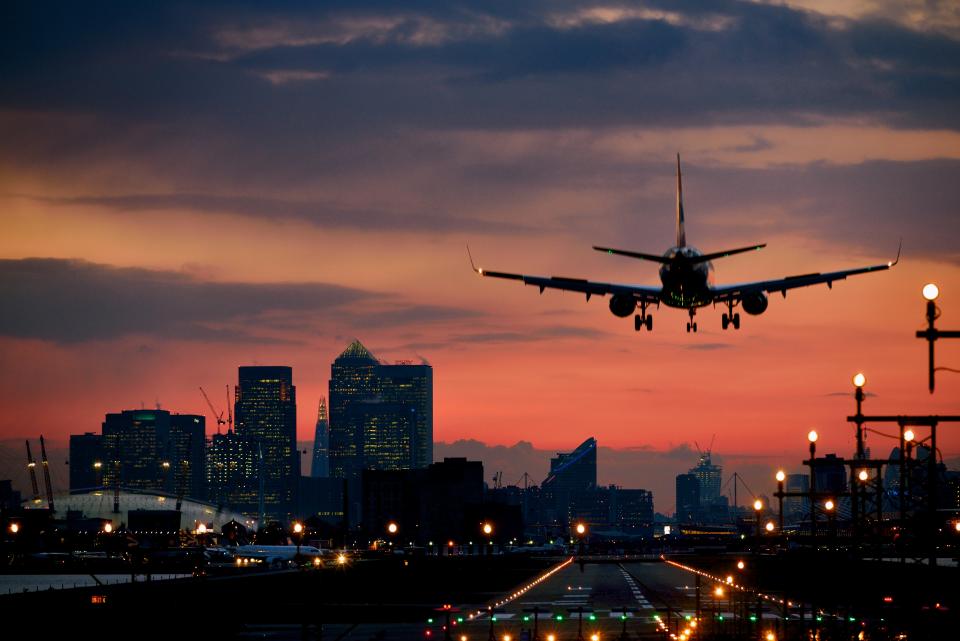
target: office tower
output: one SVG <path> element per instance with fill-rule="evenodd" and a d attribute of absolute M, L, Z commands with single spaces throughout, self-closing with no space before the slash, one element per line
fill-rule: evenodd
<path fill-rule="evenodd" d="M 700 482 L 696 475 L 692 474 L 681 474 L 676 476 L 676 512 L 675 517 L 678 522 L 683 523 L 692 523 L 699 520 L 700 507 L 701 503 L 700 492 Z"/>
<path fill-rule="evenodd" d="M 283 521 L 290 520 L 296 513 L 295 497 L 300 475 L 299 454 L 296 444 L 296 389 L 292 382 L 292 368 L 285 366 L 244 366 L 239 368 L 239 382 L 236 388 L 235 415 L 236 435 L 252 449 L 256 468 L 254 474 L 245 477 L 236 508 L 248 515 Z"/>
<path fill-rule="evenodd" d="M 591 504 L 592 492 L 596 487 L 597 471 L 597 441 L 591 436 L 570 453 L 558 453 L 557 457 L 551 459 L 550 472 L 542 485 L 548 510 L 552 508 L 552 515 L 547 516 L 554 522 L 562 525 L 570 522 L 571 516 L 584 506 Z"/>
<path fill-rule="evenodd" d="M 384 402 L 380 397 L 353 402 L 346 410 L 344 419 L 350 431 L 360 435 L 361 445 L 359 456 L 363 470 L 393 470 L 416 469 L 414 447 L 416 423 L 416 413 L 413 408 L 404 404 Z"/>
<path fill-rule="evenodd" d="M 354 341 L 335 360 L 331 368 L 329 418 L 329 468 L 331 477 L 358 479 L 363 469 L 395 470 L 427 467 L 432 462 L 433 418 L 432 369 L 430 365 L 408 363 L 382 364 L 358 341 Z"/>
<path fill-rule="evenodd" d="M 69 485 L 71 493 L 88 491 L 93 488 L 97 488 L 103 485 L 103 468 L 105 460 L 101 435 L 90 432 L 79 435 L 71 435 L 69 441 Z"/>
<path fill-rule="evenodd" d="M 414 422 L 411 442 L 413 457 L 412 468 L 424 468 L 433 463 L 433 371 L 431 366 L 425 362 L 418 364 L 407 362 L 399 362 L 395 364 L 382 364 L 375 370 L 379 381 L 379 394 L 384 402 L 406 405 L 411 411 L 406 413 Z"/>
<path fill-rule="evenodd" d="M 124 488 L 146 491 L 159 491 L 201 499 L 205 498 L 206 492 L 204 445 L 205 420 L 204 416 L 173 414 L 163 409 L 149 410 L 126 410 L 119 413 L 107 414 L 102 425 L 102 450 L 104 457 L 102 472 L 103 484 L 107 486 L 118 484 Z"/>
<path fill-rule="evenodd" d="M 699 485 L 700 506 L 708 506 L 719 501 L 722 482 L 722 467 L 712 464 L 711 457 L 711 453 L 709 450 L 701 454 L 697 467 L 689 469 L 689 473 L 697 477 Z"/>
<path fill-rule="evenodd" d="M 207 474 L 208 500 L 218 506 L 235 506 L 242 502 L 247 479 L 257 478 L 257 470 L 253 447 L 246 441 L 237 435 L 235 431 L 230 430 L 226 433 L 213 435 L 207 445 Z"/>
<path fill-rule="evenodd" d="M 321 397 L 318 411 L 318 415 L 315 430 L 315 434 L 310 476 L 316 478 L 325 478 L 329 477 L 329 425 L 327 405 L 325 397 Z"/>
<path fill-rule="evenodd" d="M 347 411 L 351 404 L 376 397 L 378 390 L 376 371 L 379 361 L 358 341 L 354 341 L 332 363 L 329 396 L 330 403 L 329 412 L 330 431 L 329 444 L 329 461 L 330 475 L 337 478 L 358 479 L 363 468 L 362 453 L 362 434 L 357 432 L 355 425 L 348 420 Z"/>
<path fill-rule="evenodd" d="M 624 532 L 645 534 L 652 533 L 654 518 L 653 499 L 652 492 L 642 489 L 626 489 L 616 486 L 610 486 L 610 524 Z"/>

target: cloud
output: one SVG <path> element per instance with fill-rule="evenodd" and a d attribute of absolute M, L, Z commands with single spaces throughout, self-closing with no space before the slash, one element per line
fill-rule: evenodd
<path fill-rule="evenodd" d="M 713 351 L 731 348 L 732 344 L 720 343 L 692 343 L 694 344 L 684 345 L 683 348 L 688 350 L 705 351 Z"/>
<path fill-rule="evenodd" d="M 336 311 L 374 296 L 371 292 L 325 283 L 223 283 L 203 281 L 175 272 L 115 267 L 76 260 L 30 258 L 21 260 L 0 260 L 0 296 L 5 302 L 5 313 L 0 316 L 0 334 L 66 343 L 110 339 L 126 335 L 141 334 L 188 340 L 218 341 L 251 340 L 267 342 L 281 340 L 266 333 L 270 323 L 264 320 L 271 311 L 281 311 L 308 314 Z"/>
<path fill-rule="evenodd" d="M 295 219 L 326 228 L 419 232 L 429 231 L 442 232 L 518 233 L 531 231 L 527 226 L 508 222 L 496 222 L 458 217 L 443 213 L 418 213 L 352 209 L 327 202 L 296 201 L 274 198 L 188 193 L 171 194 L 137 194 L 98 196 L 56 197 L 27 197 L 66 207 L 97 207 L 120 213 L 176 211 L 229 214 L 268 219 Z"/>

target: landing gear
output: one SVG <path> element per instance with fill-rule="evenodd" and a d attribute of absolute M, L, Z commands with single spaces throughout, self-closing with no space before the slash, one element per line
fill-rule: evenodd
<path fill-rule="evenodd" d="M 652 331 L 652 315 L 648 315 L 646 312 L 646 304 L 641 302 L 641 314 L 635 315 L 635 331 L 640 331 L 641 327 L 646 327 L 647 331 Z"/>
<path fill-rule="evenodd" d="M 734 303 L 735 302 L 731 301 L 728 304 L 728 312 L 722 314 L 722 326 L 723 330 L 727 330 L 731 323 L 737 331 L 740 327 L 740 317 L 739 313 L 733 313 Z"/>
<path fill-rule="evenodd" d="M 697 332 L 697 324 L 694 320 L 695 314 L 695 308 L 691 308 L 689 311 L 690 320 L 687 324 L 686 328 L 688 333 L 692 331 L 693 332 Z"/>

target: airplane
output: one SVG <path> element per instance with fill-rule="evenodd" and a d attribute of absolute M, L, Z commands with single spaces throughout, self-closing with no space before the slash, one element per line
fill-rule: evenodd
<path fill-rule="evenodd" d="M 538 287 L 541 295 L 546 288 L 583 293 L 588 302 L 592 296 L 611 295 L 609 309 L 615 316 L 625 318 L 634 314 L 634 329 L 652 330 L 653 318 L 647 311 L 648 306 L 666 306 L 688 310 L 687 332 L 697 332 L 696 310 L 709 305 L 724 304 L 728 311 L 722 314 L 722 329 L 740 329 L 740 314 L 733 311 L 739 305 L 748 315 L 761 315 L 768 307 L 768 294 L 780 292 L 785 299 L 787 290 L 824 283 L 832 289 L 833 282 L 857 274 L 886 270 L 897 264 L 900 256 L 899 247 L 896 259 L 883 264 L 831 272 L 803 274 L 777 279 L 716 286 L 713 280 L 713 260 L 764 248 L 766 243 L 709 253 L 704 253 L 686 243 L 680 158 L 677 154 L 677 169 L 676 244 L 661 255 L 597 246 L 592 247 L 596 251 L 659 263 L 662 287 L 596 282 L 583 279 L 554 276 L 543 277 L 487 270 L 475 266 L 468 245 L 467 249 L 472 269 L 481 276 L 521 281 L 525 284 Z M 635 315 L 638 306 L 641 312 Z"/>
<path fill-rule="evenodd" d="M 325 552 L 313 546 L 305 545 L 298 546 L 294 545 L 241 545 L 234 550 L 238 566 L 247 563 L 260 563 L 266 566 L 275 567 L 280 567 L 293 562 L 298 558 L 310 560 L 324 556 Z"/>

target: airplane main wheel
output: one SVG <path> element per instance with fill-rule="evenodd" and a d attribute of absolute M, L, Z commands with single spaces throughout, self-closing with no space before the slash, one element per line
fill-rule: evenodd
<path fill-rule="evenodd" d="M 643 325 L 643 320 L 640 315 L 635 315 L 635 331 L 640 331 L 640 330 Z"/>
<path fill-rule="evenodd" d="M 733 317 L 732 322 L 735 329 L 739 330 L 740 326 L 740 317 L 739 313 L 735 313 Z"/>
<path fill-rule="evenodd" d="M 730 319 L 726 313 L 722 313 L 722 328 L 723 330 L 727 330 L 729 326 L 730 322 Z"/>
<path fill-rule="evenodd" d="M 686 326 L 686 329 L 688 333 L 691 332 L 691 324 L 689 321 Z"/>
<path fill-rule="evenodd" d="M 692 323 L 692 328 L 693 332 L 697 332 L 697 323 L 695 322 Z"/>
<path fill-rule="evenodd" d="M 652 317 L 652 315 L 648 315 L 646 318 L 645 326 L 646 326 L 647 331 L 651 331 L 652 329 L 653 322 Z"/>

